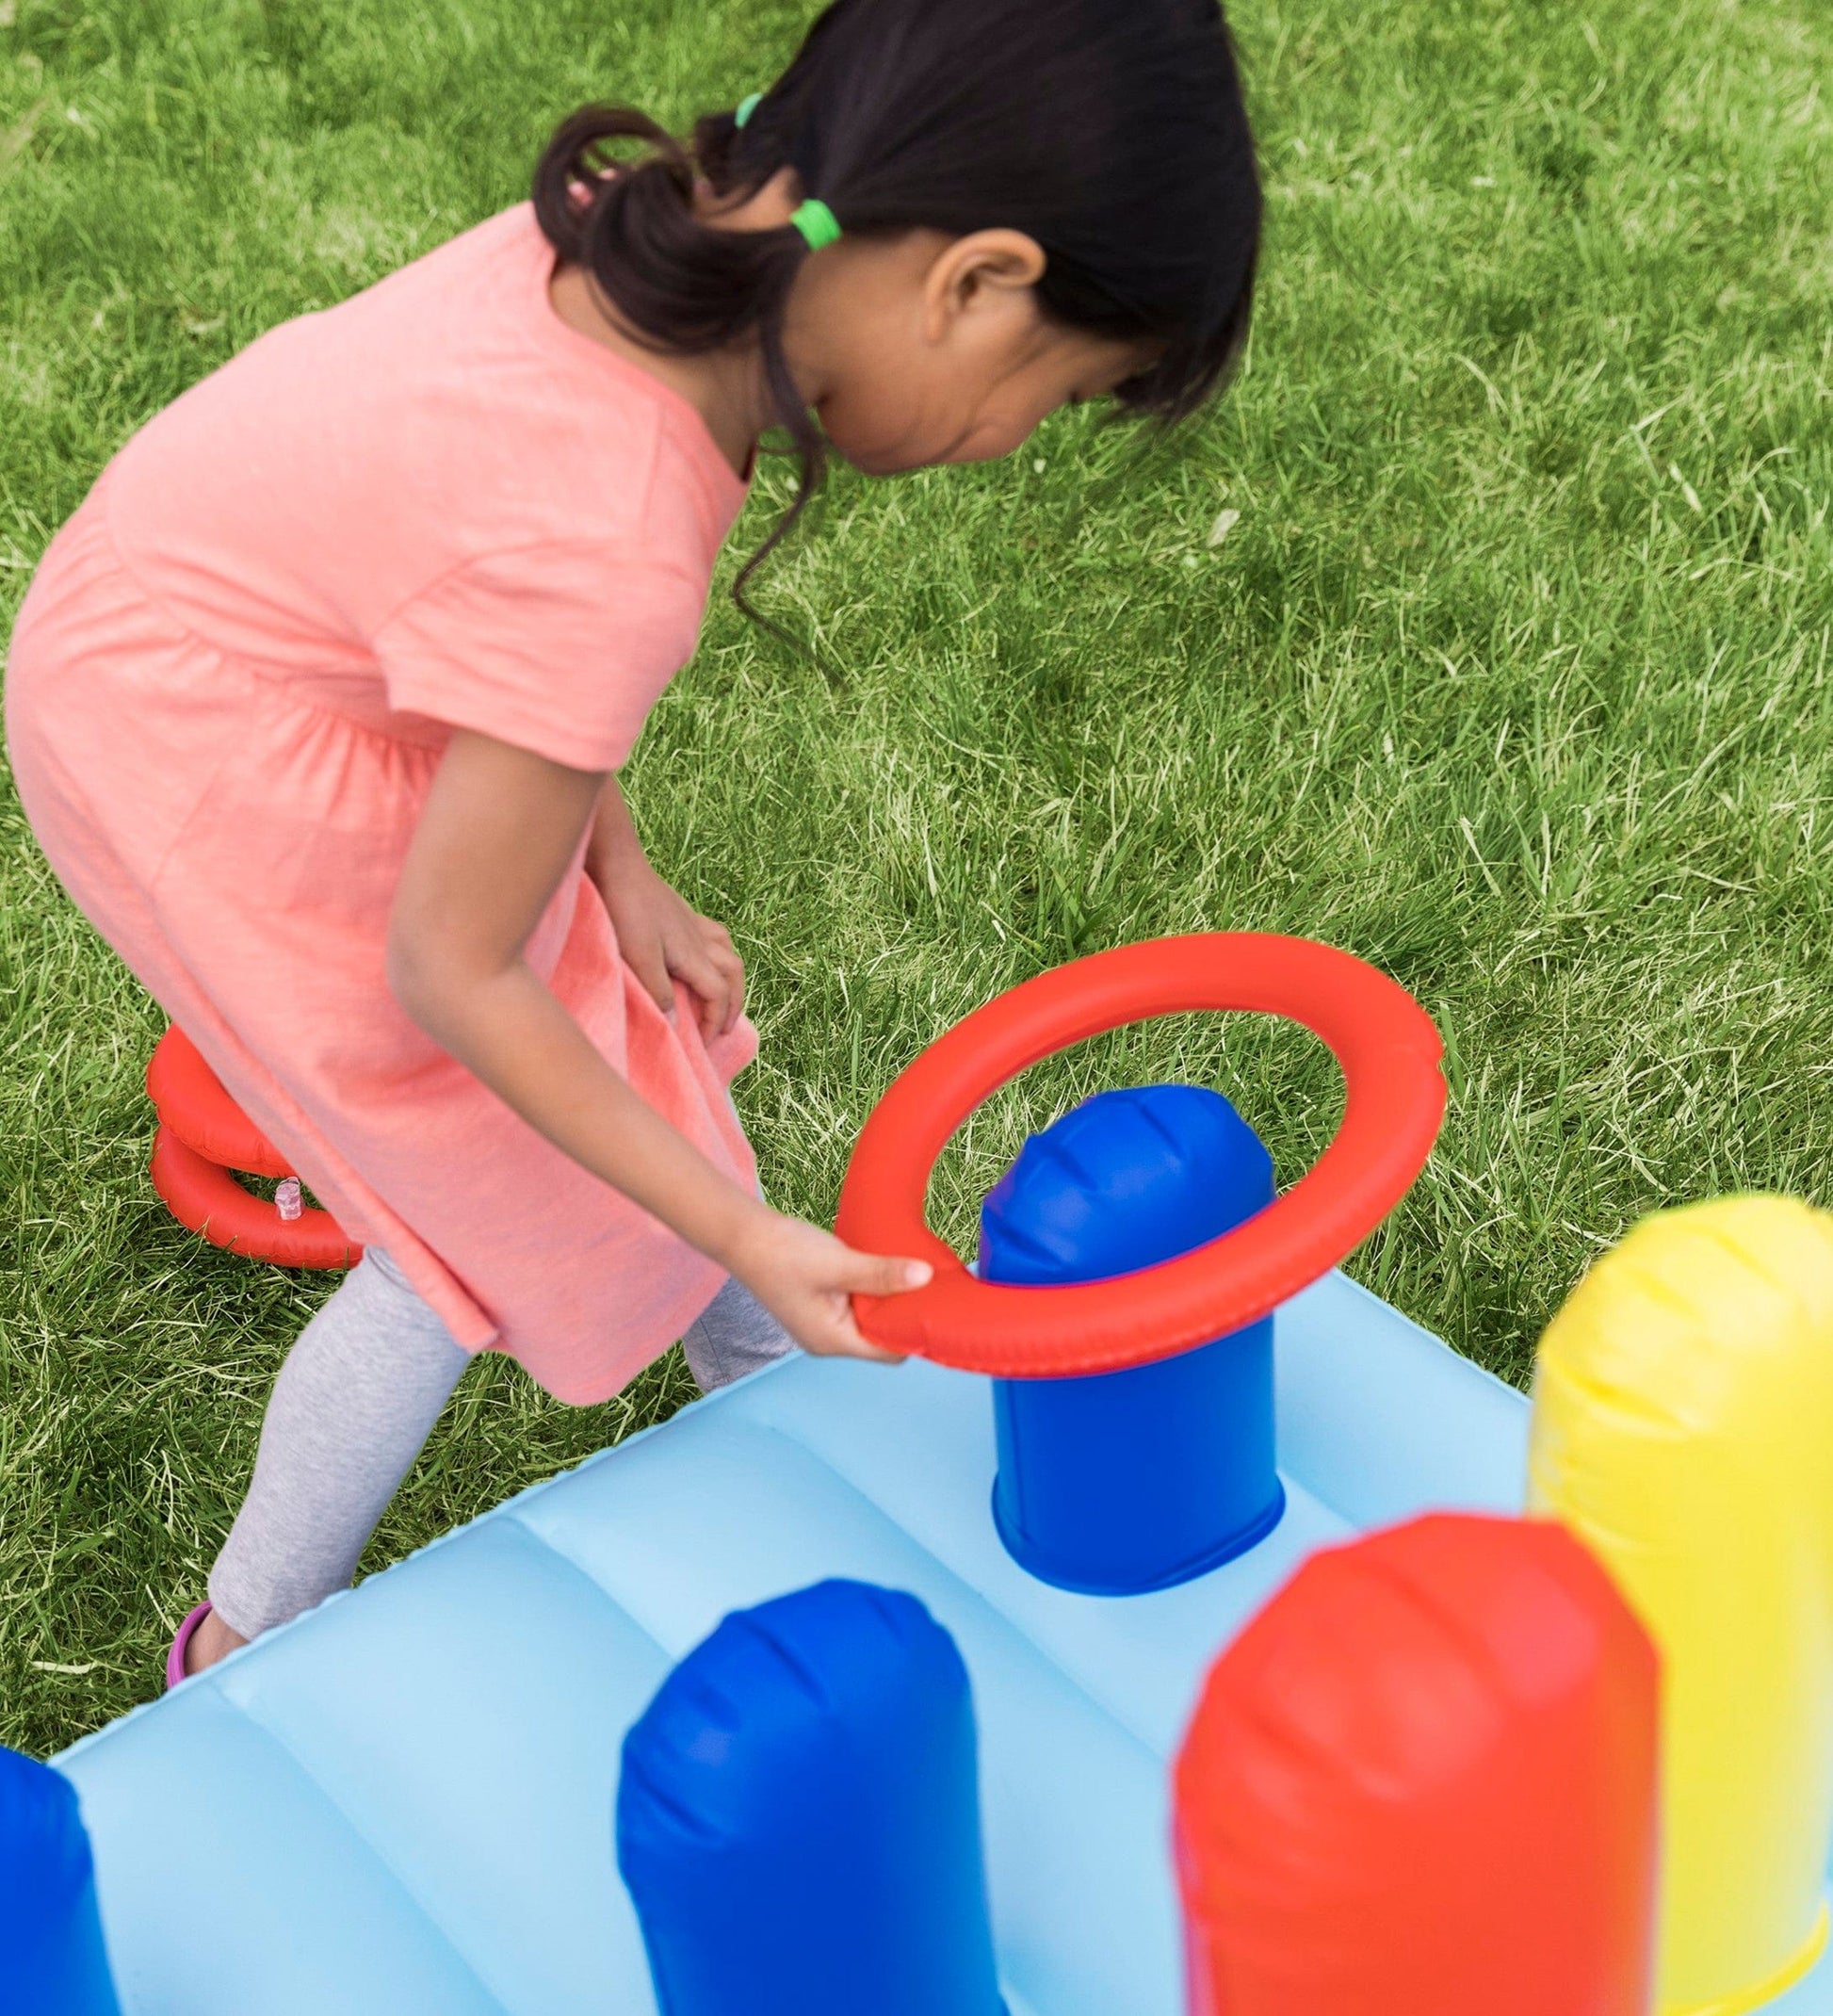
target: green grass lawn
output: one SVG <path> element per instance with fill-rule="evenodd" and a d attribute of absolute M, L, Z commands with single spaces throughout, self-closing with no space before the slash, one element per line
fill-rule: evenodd
<path fill-rule="evenodd" d="M 774 1198 L 825 1220 L 855 1132 L 882 1086 L 925 1042 L 1001 986 L 1080 951 L 1191 927 L 1315 934 L 1380 963 L 1425 1000 L 1449 1041 L 1454 1096 L 1431 1170 L 1353 1270 L 1481 1362 L 1522 1380 L 1537 1330 L 1596 1250 L 1649 1208 L 1746 1185 L 1825 1196 L 1833 1114 L 1833 15 L 1817 0 L 1243 0 L 1235 8 L 1271 192 L 1266 276 L 1249 370 L 1222 410 L 1166 447 L 1066 415 L 1009 464 L 875 484 L 839 474 L 822 528 L 774 568 L 759 596 L 818 646 L 803 658 L 716 606 L 699 657 L 656 714 L 628 783 L 658 864 L 735 931 L 750 962 L 765 1054 L 738 1091 Z M 272 322 L 336 300 L 520 195 L 545 129 L 583 97 L 625 97 L 678 122 L 763 83 L 793 44 L 800 8 L 741 0 L 0 0 L 0 626 L 9 621 L 45 542 L 135 426 Z M 325 1284 L 219 1257 L 167 1221 L 148 1187 L 141 1068 L 162 1021 L 59 895 L 8 790 L 0 819 L 0 1739 L 50 1749 L 145 1698 L 237 1504 L 273 1372 Z M 1184 1074 L 1223 1084 L 1266 1133 L 1289 1179 L 1329 1133 L 1335 1077 L 1307 1038 L 1251 1023 L 1176 1020 L 1108 1040 L 1026 1078 L 966 1129 L 937 1179 L 937 1221 L 965 1237 L 973 1200 L 1024 1133 L 1085 1088 Z M 608 1407 L 565 1410 L 496 1358 L 474 1370 L 372 1551 L 376 1566 L 676 1405 L 691 1390 L 675 1354 Z M 760 534 L 784 481 L 772 474 L 738 537 Z"/>

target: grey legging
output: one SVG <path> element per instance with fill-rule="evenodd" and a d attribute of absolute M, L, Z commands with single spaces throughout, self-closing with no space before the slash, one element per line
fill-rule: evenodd
<path fill-rule="evenodd" d="M 470 1360 L 385 1254 L 372 1248 L 309 1322 L 283 1365 L 263 1423 L 251 1487 L 208 1581 L 215 1610 L 233 1630 L 251 1639 L 349 1585 L 363 1550 Z M 781 1357 L 793 1347 L 785 1331 L 747 1291 L 730 1279 L 683 1339 L 689 1364 L 702 1390 L 710 1390 Z"/>

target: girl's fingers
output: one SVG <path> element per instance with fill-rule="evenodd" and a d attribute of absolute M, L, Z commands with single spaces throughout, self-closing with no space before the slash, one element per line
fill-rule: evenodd
<path fill-rule="evenodd" d="M 645 990 L 666 1015 L 672 1013 L 675 1004 L 673 987 L 665 952 L 659 938 L 645 938 L 641 943 L 622 946 L 623 956 Z"/>
<path fill-rule="evenodd" d="M 903 1364 L 906 1360 L 902 1355 L 879 1348 L 862 1338 L 856 1345 L 851 1348 L 844 1354 L 866 1362 L 891 1365 Z"/>
<path fill-rule="evenodd" d="M 848 1252 L 849 1262 L 844 1284 L 848 1293 L 874 1295 L 893 1295 L 922 1287 L 933 1277 L 933 1268 L 923 1260 Z"/>
<path fill-rule="evenodd" d="M 697 998 L 702 1005 L 701 1024 L 704 1034 L 711 1036 L 722 1028 L 729 996 L 729 984 L 726 977 L 712 961 L 698 951 L 689 951 L 673 957 L 670 969 Z"/>
<path fill-rule="evenodd" d="M 903 1361 L 901 1355 L 883 1348 L 866 1338 L 858 1329 L 849 1305 L 843 1300 L 831 1330 L 832 1341 L 825 1346 L 824 1355 L 845 1356 L 879 1363 L 900 1363 Z"/>
<path fill-rule="evenodd" d="M 735 1026 L 742 1012 L 744 990 L 744 971 L 742 961 L 722 932 L 711 947 L 709 956 L 721 971 L 726 983 L 727 994 L 724 1014 L 720 1026 L 720 1033 L 727 1033 Z"/>
<path fill-rule="evenodd" d="M 884 1363 L 902 1362 L 902 1355 L 881 1347 L 859 1331 L 851 1302 L 852 1294 L 894 1295 L 923 1286 L 934 1272 L 928 1262 L 891 1257 L 860 1254 L 848 1250 L 846 1293 L 841 1301 L 837 1325 L 846 1341 L 841 1347 L 849 1355 Z"/>
<path fill-rule="evenodd" d="M 694 953 L 706 968 L 719 976 L 718 988 L 697 989 L 708 1002 L 717 1002 L 720 1016 L 707 1033 L 725 1033 L 736 1022 L 742 1009 L 744 972 L 742 962 L 724 929 L 709 919 L 697 918 L 699 942 Z"/>
<path fill-rule="evenodd" d="M 871 1362 L 892 1364 L 904 1362 L 902 1355 L 884 1349 L 865 1338 L 849 1317 L 845 1320 L 840 1341 L 835 1346 L 835 1355 L 842 1355 Z"/>

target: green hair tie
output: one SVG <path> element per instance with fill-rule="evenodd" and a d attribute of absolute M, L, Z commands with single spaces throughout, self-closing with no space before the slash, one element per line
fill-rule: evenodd
<path fill-rule="evenodd" d="M 841 226 L 829 206 L 819 199 L 809 199 L 801 203 L 791 216 L 790 223 L 803 237 L 811 252 L 817 252 L 837 241 L 843 235 Z M 762 101 L 763 92 L 753 92 L 740 101 L 733 114 L 735 126 L 741 129 L 746 125 Z"/>
<path fill-rule="evenodd" d="M 811 252 L 817 252 L 837 241 L 843 235 L 841 226 L 827 203 L 818 199 L 809 199 L 801 203 L 792 214 L 790 223 L 802 234 Z"/>

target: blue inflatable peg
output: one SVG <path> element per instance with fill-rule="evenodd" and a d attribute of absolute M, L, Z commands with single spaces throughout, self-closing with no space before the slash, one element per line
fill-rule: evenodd
<path fill-rule="evenodd" d="M 58 1771 L 0 1747 L 0 2004 L 10 2016 L 120 2016 L 100 1922 L 90 1847 L 73 1786 Z"/>
<path fill-rule="evenodd" d="M 1115 1374 L 993 1383 L 998 1463 L 993 1516 L 1008 1553 L 1037 1578 L 1078 1593 L 1138 1594 L 1189 1581 L 1251 1548 L 1276 1525 L 1286 1503 L 1274 1462 L 1272 1317 L 1182 1354 Z M 979 1272 L 986 1280 L 1046 1287 L 1107 1278 L 1150 1266 L 1222 1236 L 1272 1203 L 1273 1164 L 1262 1144 L 1224 1096 L 1198 1087 L 1166 1084 L 1095 1095 L 1030 1140 L 981 1206 Z"/>
<path fill-rule="evenodd" d="M 953 1640 L 909 1594 L 836 1579 L 730 1616 L 672 1672 L 625 1739 L 616 1816 L 617 1863 L 638 1909 L 661 2016 L 1004 2016 L 993 1959 L 980 1826 L 975 1721 L 967 1674 Z"/>

